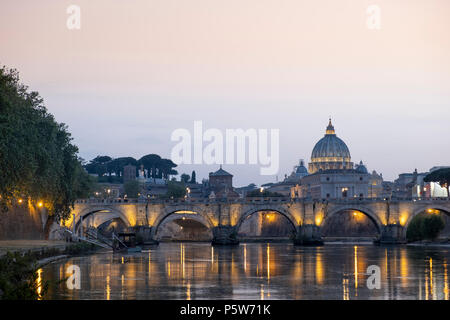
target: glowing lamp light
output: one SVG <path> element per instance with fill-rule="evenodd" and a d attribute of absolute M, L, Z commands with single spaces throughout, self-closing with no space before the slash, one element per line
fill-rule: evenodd
<path fill-rule="evenodd" d="M 39 206 L 37 207 L 43 207 L 43 202 L 41 201 L 40 202 L 39 201 L 37 205 Z"/>
<path fill-rule="evenodd" d="M 400 217 L 399 221 L 401 226 L 404 226 L 406 222 L 406 218 L 407 217 L 404 216 Z"/>
<path fill-rule="evenodd" d="M 320 217 L 316 217 L 315 222 L 317 226 L 321 226 L 320 225 L 322 222 L 322 218 Z"/>
<path fill-rule="evenodd" d="M 24 200 L 20 199 L 18 201 L 19 204 L 23 203 L 23 201 Z"/>

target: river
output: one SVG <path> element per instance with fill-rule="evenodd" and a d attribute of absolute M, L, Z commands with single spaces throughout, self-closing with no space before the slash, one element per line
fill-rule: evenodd
<path fill-rule="evenodd" d="M 116 254 L 106 252 L 72 258 L 50 264 L 39 270 L 40 280 L 50 280 L 53 284 L 44 299 L 231 299 L 336 299 L 341 300 L 358 299 L 449 299 L 449 274 L 450 247 L 377 246 L 369 244 L 327 244 L 321 247 L 305 247 L 282 243 L 248 243 L 233 247 L 213 247 L 208 243 L 162 243 L 148 251 L 130 254 Z M 68 289 L 66 281 L 60 281 L 68 276 L 67 269 L 72 265 L 78 266 L 80 271 L 80 289 Z M 374 283 L 367 273 L 368 266 L 379 266 L 380 289 L 368 287 L 367 282 Z"/>

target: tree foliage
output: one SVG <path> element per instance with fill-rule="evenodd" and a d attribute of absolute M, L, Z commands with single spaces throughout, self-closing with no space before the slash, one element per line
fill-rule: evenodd
<path fill-rule="evenodd" d="M 1 204 L 5 210 L 15 199 L 24 197 L 36 202 L 42 200 L 50 215 L 55 214 L 64 218 L 68 216 L 71 207 L 77 198 L 85 197 L 90 189 L 91 181 L 81 164 L 81 160 L 78 156 L 78 148 L 72 144 L 72 139 L 65 124 L 56 122 L 53 116 L 47 111 L 42 99 L 37 92 L 29 92 L 28 87 L 20 83 L 18 71 L 1 67 L 0 72 L 0 185 Z"/>
<path fill-rule="evenodd" d="M 167 187 L 167 192 L 165 197 L 170 198 L 183 198 L 186 194 L 186 188 L 183 182 L 171 181 L 169 181 Z"/>
<path fill-rule="evenodd" d="M 446 189 L 447 193 L 447 195 L 450 199 L 450 168 L 443 168 L 434 171 L 425 176 L 424 181 L 427 182 L 438 182 L 441 187 Z"/>
<path fill-rule="evenodd" d="M 123 169 L 126 165 L 143 166 L 147 171 L 150 178 L 163 178 L 168 179 L 170 175 L 175 175 L 179 173 L 174 169 L 177 165 L 169 159 L 165 159 L 155 154 L 149 154 L 142 157 L 138 160 L 132 157 L 126 157 L 112 158 L 108 156 L 98 156 L 90 161 L 89 163 L 84 166 L 88 173 L 98 175 L 101 179 L 105 174 L 111 177 L 113 173 L 118 177 L 123 176 Z M 114 181 L 111 179 L 107 180 L 109 183 Z"/>
<path fill-rule="evenodd" d="M 151 178 L 163 178 L 168 179 L 170 175 L 175 175 L 179 173 L 174 169 L 177 165 L 170 160 L 171 159 L 166 159 L 162 158 L 158 155 L 154 154 L 149 154 L 142 157 L 138 160 L 138 164 L 144 166 L 144 169 L 147 169 Z"/>
<path fill-rule="evenodd" d="M 8 252 L 0 258 L 0 300 L 36 300 L 42 297 L 47 291 L 49 286 L 48 282 L 42 283 L 38 280 L 37 268 L 35 259 L 29 255 L 23 255 L 18 252 L 13 253 Z"/>
<path fill-rule="evenodd" d="M 426 239 L 428 240 L 432 240 L 436 239 L 440 232 L 444 229 L 445 225 L 444 220 L 440 214 L 419 214 L 412 219 L 408 227 L 406 235 L 409 241 L 418 241 Z"/>
<path fill-rule="evenodd" d="M 188 183 L 190 179 L 190 176 L 187 174 L 183 173 L 180 177 L 180 181 L 182 181 L 184 183 Z"/>
<path fill-rule="evenodd" d="M 124 190 L 127 197 L 132 198 L 137 198 L 140 190 L 139 182 L 136 180 L 130 180 L 124 184 Z"/>

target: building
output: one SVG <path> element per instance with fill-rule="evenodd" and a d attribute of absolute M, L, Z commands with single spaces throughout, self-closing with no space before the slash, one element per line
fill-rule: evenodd
<path fill-rule="evenodd" d="M 208 185 L 210 193 L 209 194 L 211 197 L 211 192 L 215 198 L 239 197 L 238 193 L 234 191 L 233 185 L 232 183 L 233 175 L 222 169 L 221 165 L 218 171 L 209 173 L 209 180 Z"/>
<path fill-rule="evenodd" d="M 308 171 L 305 171 L 300 164 L 299 170 L 302 174 L 299 183 L 291 189 L 292 196 L 316 199 L 328 199 L 351 198 L 357 197 L 362 198 L 369 197 L 369 185 L 375 177 L 370 174 L 362 161 L 355 167 L 352 161 L 349 149 L 343 140 L 337 137 L 330 118 L 324 137 L 319 140 L 314 147 L 311 156 L 311 161 L 308 166 Z"/>
<path fill-rule="evenodd" d="M 417 173 L 417 168 L 412 176 L 411 181 L 408 185 L 409 189 L 406 190 L 410 192 L 410 197 L 415 198 L 432 198 L 447 197 L 447 189 L 442 187 L 436 182 L 425 182 L 424 179 L 428 174 L 434 171 L 445 168 L 450 168 L 450 167 L 446 167 L 440 166 L 442 167 L 434 167 L 429 170 L 429 172 Z"/>
<path fill-rule="evenodd" d="M 123 167 L 123 182 L 124 184 L 128 182 L 136 179 L 136 166 L 129 164 Z"/>

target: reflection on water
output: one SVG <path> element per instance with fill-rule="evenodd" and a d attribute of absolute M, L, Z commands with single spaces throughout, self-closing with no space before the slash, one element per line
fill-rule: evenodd
<path fill-rule="evenodd" d="M 37 277 L 36 282 L 37 288 L 38 300 L 41 300 L 42 298 L 42 268 L 39 268 L 37 271 Z"/>
<path fill-rule="evenodd" d="M 288 244 L 261 244 L 249 243 L 234 247 L 212 247 L 206 243 L 163 243 L 149 251 L 140 253 L 122 254 L 104 253 L 81 257 L 75 257 L 68 260 L 48 265 L 38 271 L 38 281 L 49 280 L 55 283 L 64 278 L 67 268 L 74 263 L 81 268 L 81 290 L 68 290 L 64 281 L 50 289 L 45 299 L 213 299 L 423 299 L 449 299 L 448 268 L 449 248 L 425 248 L 398 246 L 386 247 L 367 245 L 326 245 L 322 247 L 299 247 Z M 379 265 L 381 272 L 381 289 L 368 289 L 366 284 L 368 277 L 366 270 L 371 265 Z"/>

